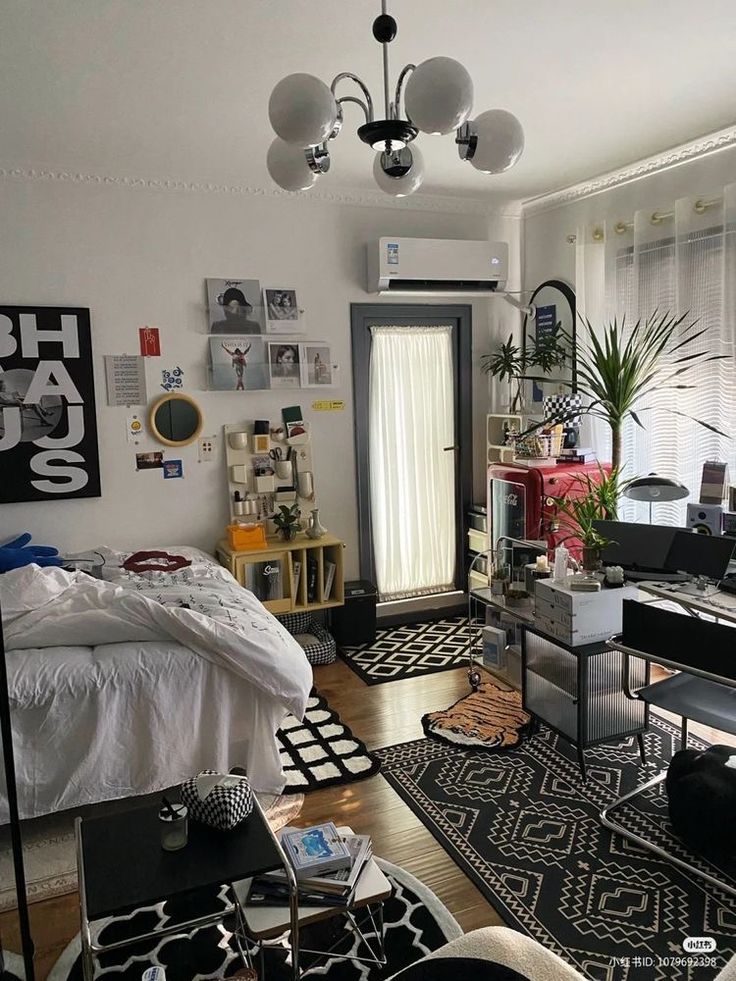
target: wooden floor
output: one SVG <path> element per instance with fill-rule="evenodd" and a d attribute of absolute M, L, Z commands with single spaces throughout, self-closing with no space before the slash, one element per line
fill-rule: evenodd
<path fill-rule="evenodd" d="M 465 931 L 504 922 L 380 775 L 360 782 L 308 794 L 299 820 L 303 825 L 331 819 L 340 824 L 348 824 L 358 833 L 370 833 L 373 839 L 375 853 L 407 869 L 425 883 L 443 900 Z M 397 682 L 367 686 L 341 660 L 332 665 L 315 669 L 316 686 L 349 727 L 373 750 L 422 737 L 421 716 L 426 712 L 444 708 L 469 691 L 465 668 Z M 78 932 L 77 895 L 73 894 L 34 904 L 31 908 L 38 981 L 43 980 L 71 938 Z M 6 950 L 19 950 L 16 914 L 0 914 L 0 932 Z M 693 724 L 692 731 L 713 742 L 735 742 L 732 738 Z"/>

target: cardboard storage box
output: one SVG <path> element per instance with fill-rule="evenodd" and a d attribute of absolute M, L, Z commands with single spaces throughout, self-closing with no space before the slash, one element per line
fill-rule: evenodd
<path fill-rule="evenodd" d="M 554 638 L 574 647 L 607 640 L 622 629 L 622 602 L 624 598 L 636 598 L 637 592 L 634 586 L 590 592 L 574 591 L 563 583 L 549 579 L 537 581 L 535 585 L 535 613 L 536 625 Z"/>

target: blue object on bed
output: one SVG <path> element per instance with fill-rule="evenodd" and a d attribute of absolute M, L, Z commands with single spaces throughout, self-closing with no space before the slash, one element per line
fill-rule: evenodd
<path fill-rule="evenodd" d="M 0 573 L 5 572 L 33 563 L 42 566 L 61 566 L 62 562 L 57 548 L 46 546 L 29 545 L 33 536 L 29 533 L 24 533 L 0 547 Z"/>

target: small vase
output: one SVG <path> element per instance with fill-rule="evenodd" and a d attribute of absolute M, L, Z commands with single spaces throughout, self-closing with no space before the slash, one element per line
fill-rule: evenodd
<path fill-rule="evenodd" d="M 311 539 L 318 539 L 324 536 L 327 529 L 320 523 L 319 514 L 319 509 L 317 508 L 311 510 L 309 521 L 306 530 L 306 535 Z"/>
<path fill-rule="evenodd" d="M 280 533 L 283 540 L 288 542 L 294 540 L 297 534 L 297 525 L 290 525 L 290 526 L 280 529 Z"/>
<path fill-rule="evenodd" d="M 582 569 L 588 572 L 594 572 L 599 570 L 602 565 L 602 552 L 601 547 L 583 546 L 582 551 Z"/>

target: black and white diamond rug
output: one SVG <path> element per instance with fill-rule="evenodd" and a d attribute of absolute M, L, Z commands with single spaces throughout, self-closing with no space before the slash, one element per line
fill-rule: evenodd
<path fill-rule="evenodd" d="M 435 894 L 406 871 L 390 863 L 377 859 L 392 884 L 394 894 L 384 903 L 385 943 L 388 963 L 383 969 L 334 959 L 317 961 L 306 954 L 302 956 L 303 978 L 318 978 L 322 981 L 381 981 L 462 934 L 461 928 Z M 165 968 L 167 981 L 199 981 L 203 979 L 229 977 L 242 967 L 233 933 L 233 917 L 227 917 L 223 924 L 180 933 L 168 938 L 150 940 L 103 956 L 96 977 L 114 981 L 139 981 L 145 968 L 156 965 Z M 102 923 L 98 938 L 103 944 L 152 931 L 164 924 L 184 920 L 226 908 L 229 902 L 228 888 L 206 894 L 199 893 L 194 900 L 160 903 Z M 303 948 L 324 949 L 336 942 L 335 952 L 365 955 L 366 951 L 345 927 L 344 917 L 337 917 L 299 931 Z M 50 972 L 47 981 L 83 981 L 78 935 L 68 946 Z M 291 981 L 291 970 L 285 966 L 283 955 L 276 951 L 266 953 L 266 976 L 269 981 Z M 375 940 L 375 931 L 366 930 L 368 940 Z"/>
<path fill-rule="evenodd" d="M 468 650 L 472 632 L 477 633 L 477 628 L 471 628 L 466 617 L 456 616 L 429 623 L 419 623 L 379 630 L 374 643 L 355 647 L 344 647 L 340 649 L 341 656 L 362 680 L 372 685 L 439 672 L 467 665 Z"/>
<path fill-rule="evenodd" d="M 326 787 L 350 782 L 370 777 L 380 770 L 380 762 L 342 721 L 323 696 L 313 690 L 309 699 L 304 720 L 300 721 L 293 715 L 287 716 L 277 734 L 281 759 L 286 778 L 283 794 L 305 793 Z"/>
<path fill-rule="evenodd" d="M 719 969 L 736 950 L 736 899 L 603 828 L 597 817 L 602 807 L 663 769 L 679 745 L 679 728 L 655 715 L 645 739 L 650 766 L 640 767 L 634 739 L 587 749 L 589 780 L 582 782 L 573 746 L 547 728 L 503 755 L 468 751 L 427 739 L 380 750 L 383 776 L 506 921 L 574 965 L 584 976 L 601 981 L 706 981 L 718 971 L 685 956 L 682 945 L 686 937 L 713 937 L 717 945 L 716 964 Z M 669 829 L 666 799 L 660 785 L 648 793 L 640 804 L 617 811 L 622 824 L 706 868 L 706 862 L 688 855 Z M 706 745 L 691 737 L 690 747 Z"/>

